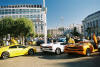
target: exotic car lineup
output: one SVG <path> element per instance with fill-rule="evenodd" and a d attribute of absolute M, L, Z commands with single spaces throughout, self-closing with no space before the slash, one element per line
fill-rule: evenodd
<path fill-rule="evenodd" d="M 92 53 L 100 51 L 100 49 L 97 48 L 100 48 L 100 45 L 98 45 L 97 39 L 94 33 L 93 35 L 93 42 L 91 42 L 88 40 L 80 39 L 82 40 L 79 40 L 76 44 L 71 37 L 70 39 L 69 37 L 69 41 L 68 42 L 70 43 L 61 43 L 63 42 L 59 43 L 61 42 L 53 43 L 45 44 L 41 44 L 41 48 L 40 46 L 42 52 L 53 52 L 57 54 L 61 54 L 63 52 L 69 54 L 70 54 L 74 53 L 83 55 L 90 56 L 91 54 Z"/>
<path fill-rule="evenodd" d="M 99 51 L 99 49 L 98 49 L 100 46 L 100 45 L 97 45 L 97 39 L 95 35 L 93 36 L 94 44 L 88 40 L 86 41 L 82 40 L 78 40 L 80 41 L 76 43 L 73 41 L 74 40 L 70 38 L 68 42 L 70 43 L 66 43 L 65 40 L 65 38 L 59 40 L 59 42 L 55 42 L 57 41 L 53 42 L 51 40 L 51 44 L 50 42 L 46 44 L 44 43 L 40 45 L 40 47 L 41 51 L 45 53 L 46 52 L 52 52 L 58 55 L 60 55 L 62 53 L 72 54 L 73 53 L 84 55 L 89 56 L 91 55 L 91 53 Z M 13 43 L 8 46 L 1 46 L 0 49 L 0 57 L 4 59 L 6 59 L 10 57 L 12 57 L 24 55 L 34 55 L 35 52 L 36 54 L 36 48 L 35 48 L 31 46 L 27 46 L 18 44 L 17 41 L 16 41 L 13 39 L 11 40 L 12 42 Z"/>

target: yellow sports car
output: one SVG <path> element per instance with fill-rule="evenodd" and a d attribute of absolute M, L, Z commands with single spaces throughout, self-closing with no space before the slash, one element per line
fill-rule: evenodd
<path fill-rule="evenodd" d="M 70 44 L 66 45 L 64 49 L 64 52 L 69 54 L 74 53 L 80 54 L 83 55 L 90 56 L 91 54 L 91 53 L 99 51 L 98 50 L 96 46 L 97 45 L 94 45 L 89 42 L 78 42 L 80 43 Z"/>
<path fill-rule="evenodd" d="M 30 46 L 26 46 L 28 47 L 21 45 L 9 45 L 11 46 L 0 47 L 0 57 L 4 59 L 8 59 L 6 58 L 10 57 L 18 56 L 23 55 L 34 55 L 35 52 L 36 54 L 36 49 Z"/>
<path fill-rule="evenodd" d="M 91 54 L 91 53 L 99 51 L 98 48 L 98 44 L 97 39 L 95 34 L 94 32 L 93 37 L 94 42 L 90 42 L 89 40 L 82 41 L 84 40 L 77 42 L 79 43 L 74 43 L 66 45 L 64 48 L 64 52 L 69 54 L 74 53 L 80 54 L 83 55 L 90 56 Z"/>

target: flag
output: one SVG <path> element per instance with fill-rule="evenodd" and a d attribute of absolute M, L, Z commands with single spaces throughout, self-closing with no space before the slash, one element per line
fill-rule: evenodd
<path fill-rule="evenodd" d="M 93 33 L 93 39 L 96 44 L 97 44 L 97 39 L 95 33 Z"/>

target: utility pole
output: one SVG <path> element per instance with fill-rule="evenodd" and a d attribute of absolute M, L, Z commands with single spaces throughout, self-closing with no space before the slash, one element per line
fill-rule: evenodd
<path fill-rule="evenodd" d="M 44 39 L 46 45 L 47 43 L 47 24 L 46 20 L 47 22 L 46 18 L 47 8 L 45 6 L 45 0 L 43 0 L 43 6 L 44 16 L 43 14 L 44 18 Z"/>

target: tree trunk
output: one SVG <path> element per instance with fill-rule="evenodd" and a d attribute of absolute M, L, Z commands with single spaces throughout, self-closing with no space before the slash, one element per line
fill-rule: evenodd
<path fill-rule="evenodd" d="M 25 45 L 25 39 L 23 35 L 22 38 L 22 44 Z"/>

